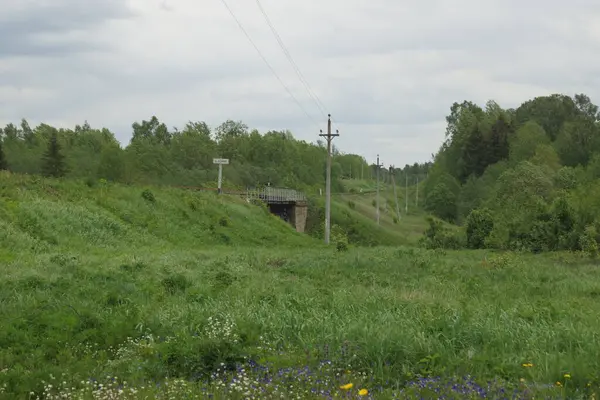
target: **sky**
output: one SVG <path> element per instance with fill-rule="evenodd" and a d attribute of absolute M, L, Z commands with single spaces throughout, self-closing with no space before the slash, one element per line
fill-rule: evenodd
<path fill-rule="evenodd" d="M 296 138 L 315 143 L 320 129 L 327 130 L 327 113 L 332 113 L 333 127 L 341 134 L 332 142 L 343 152 L 363 155 L 371 163 L 379 155 L 381 164 L 401 166 L 430 160 L 444 139 L 445 119 L 453 102 L 471 100 L 483 106 L 490 99 L 506 108 L 514 107 L 531 98 L 554 93 L 585 93 L 596 103 L 600 102 L 600 0 L 485 0 L 207 0 L 0 0 L 0 126 L 26 118 L 32 126 L 43 122 L 68 129 L 87 121 L 93 128 L 108 127 L 125 146 L 130 141 L 132 123 L 156 116 L 170 127 L 183 127 L 187 121 L 205 121 L 214 128 L 227 119 L 240 120 L 261 132 L 289 129 Z M 299 78 L 258 7 L 262 7 L 311 90 Z M 228 5 L 266 61 L 267 65 L 227 9 Z"/>

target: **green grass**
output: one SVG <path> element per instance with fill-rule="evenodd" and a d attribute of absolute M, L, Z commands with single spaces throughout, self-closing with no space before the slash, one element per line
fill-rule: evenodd
<path fill-rule="evenodd" d="M 63 379 L 68 387 L 86 387 L 90 378 L 103 381 L 107 375 L 119 377 L 151 397 L 159 391 L 181 390 L 167 399 L 202 393 L 201 386 L 222 398 L 240 398 L 238 394 L 224 394 L 216 383 L 202 383 L 224 363 L 244 362 L 245 356 L 276 367 L 307 366 L 316 369 L 321 358 L 333 361 L 319 384 L 339 392 L 339 384 L 354 382 L 353 393 L 364 386 L 379 398 L 388 398 L 417 375 L 450 377 L 470 374 L 485 379 L 496 377 L 518 386 L 563 383 L 550 394 L 574 396 L 572 390 L 595 390 L 600 366 L 598 355 L 600 272 L 596 264 L 573 254 L 535 256 L 481 252 L 445 252 L 406 247 L 352 248 L 344 253 L 322 246 L 319 241 L 297 233 L 283 222 L 246 202 L 178 190 L 151 188 L 155 203 L 142 198 L 144 188 L 108 185 L 91 188 L 78 184 L 4 175 L 0 177 L 0 274 L 0 384 L 7 398 L 28 398 L 29 391 L 40 395 L 53 374 L 56 387 Z M 158 388 L 148 380 L 163 380 L 200 378 L 200 384 L 182 383 Z M 287 397 L 313 398 L 298 383 L 292 388 L 282 385 Z M 228 216 L 226 227 L 218 222 Z"/>

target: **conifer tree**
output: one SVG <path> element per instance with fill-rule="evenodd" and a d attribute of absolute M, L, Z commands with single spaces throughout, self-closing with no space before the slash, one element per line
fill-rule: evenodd
<path fill-rule="evenodd" d="M 66 167 L 64 159 L 64 156 L 61 152 L 60 143 L 59 145 L 56 133 L 53 133 L 51 137 L 46 151 L 43 156 L 42 172 L 44 176 L 63 177 L 66 173 Z"/>
<path fill-rule="evenodd" d="M 3 143 L 1 139 L 0 140 L 0 170 L 8 170 L 8 164 L 6 160 L 3 148 Z"/>

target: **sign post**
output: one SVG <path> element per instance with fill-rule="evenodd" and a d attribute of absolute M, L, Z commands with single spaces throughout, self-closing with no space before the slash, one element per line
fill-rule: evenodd
<path fill-rule="evenodd" d="M 213 164 L 218 164 L 219 168 L 218 173 L 218 194 L 222 194 L 222 169 L 223 165 L 228 165 L 229 163 L 229 159 L 219 158 L 214 158 L 213 160 Z"/>

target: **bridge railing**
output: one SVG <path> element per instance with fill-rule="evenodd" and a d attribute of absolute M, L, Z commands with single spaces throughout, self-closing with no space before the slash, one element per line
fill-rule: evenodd
<path fill-rule="evenodd" d="M 306 195 L 303 193 L 292 189 L 280 188 L 267 187 L 263 188 L 253 188 L 247 190 L 247 199 L 258 199 L 270 203 L 285 203 L 306 201 Z"/>

